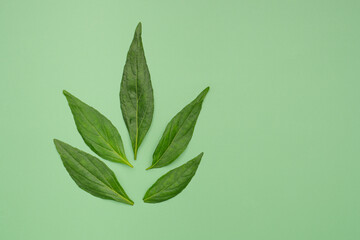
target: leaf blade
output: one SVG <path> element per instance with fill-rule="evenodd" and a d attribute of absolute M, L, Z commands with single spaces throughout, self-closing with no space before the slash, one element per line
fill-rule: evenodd
<path fill-rule="evenodd" d="M 98 111 L 80 100 L 68 92 L 64 90 L 63 92 L 67 100 L 72 113 L 78 131 L 89 148 L 99 156 L 110 161 L 122 163 L 127 165 L 133 167 L 127 160 L 121 137 L 115 126 L 103 115 Z"/>
<path fill-rule="evenodd" d="M 178 113 L 175 115 L 167 125 L 161 138 L 153 154 L 153 158 L 152 165 L 146 169 L 159 168 L 168 165 L 177 159 L 186 148 L 190 141 L 192 137 L 195 126 L 202 107 L 203 102 L 209 90 L 209 87 L 207 87 L 190 103 L 186 106 Z"/>
<path fill-rule="evenodd" d="M 191 160 L 177 168 L 174 169 L 165 174 L 161 177 L 148 189 L 143 198 L 143 201 L 147 203 L 157 203 L 165 201 L 170 199 L 174 197 L 184 190 L 191 180 L 195 174 L 202 158 L 203 152 Z"/>
<path fill-rule="evenodd" d="M 150 127 L 152 121 L 154 108 L 154 101 L 153 92 L 149 70 L 147 65 L 141 37 L 142 31 L 141 23 L 139 23 L 135 31 L 133 40 L 128 51 L 127 58 L 124 68 L 119 95 L 121 108 L 124 121 L 128 130 L 134 154 L 134 160 L 137 156 L 138 149 Z"/>
<path fill-rule="evenodd" d="M 66 169 L 71 177 L 80 188 L 94 196 L 105 199 L 109 199 L 131 205 L 135 204 L 128 196 L 118 181 L 115 175 L 111 169 L 107 167 L 107 165 L 95 157 L 89 154 L 71 146 L 68 144 L 54 138 L 54 143 L 57 150 Z"/>

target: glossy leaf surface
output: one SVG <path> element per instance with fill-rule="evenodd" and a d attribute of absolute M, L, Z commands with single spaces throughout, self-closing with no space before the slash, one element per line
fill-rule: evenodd
<path fill-rule="evenodd" d="M 147 169 L 155 168 L 159 168 L 168 165 L 178 158 L 185 149 L 191 140 L 196 123 L 201 110 L 203 101 L 209 90 L 209 86 L 199 94 L 195 100 L 194 100 L 180 111 L 168 124 L 154 152 L 153 157 L 152 165 Z"/>
<path fill-rule="evenodd" d="M 67 171 L 79 187 L 89 193 L 100 198 L 109 199 L 131 205 L 135 204 L 128 196 L 117 180 L 112 170 L 107 167 L 104 163 L 95 157 L 89 154 L 71 146 L 61 141 L 55 139 L 54 142 L 57 150 Z"/>
<path fill-rule="evenodd" d="M 127 127 L 130 137 L 134 154 L 134 158 L 136 159 L 138 149 L 150 127 L 152 121 L 154 109 L 154 102 L 153 91 L 148 67 L 146 61 L 142 42 L 141 33 L 142 35 L 141 23 L 139 23 L 136 29 L 133 40 L 127 55 L 127 58 L 123 73 L 120 90 L 120 101 L 123 118 Z"/>
<path fill-rule="evenodd" d="M 201 153 L 196 157 L 185 164 L 181 166 L 170 171 L 158 179 L 147 191 L 143 199 L 147 203 L 155 203 L 162 202 L 174 197 L 184 190 L 191 180 L 195 174 L 198 167 L 200 163 L 203 153 Z"/>
<path fill-rule="evenodd" d="M 114 125 L 103 115 L 95 109 L 86 104 L 68 92 L 64 90 L 64 94 L 66 97 L 73 115 L 75 123 L 80 134 L 85 142 L 90 148 L 93 151 L 99 156 L 110 161 L 122 163 L 132 167 L 132 166 L 128 161 L 126 157 L 121 137 Z"/>

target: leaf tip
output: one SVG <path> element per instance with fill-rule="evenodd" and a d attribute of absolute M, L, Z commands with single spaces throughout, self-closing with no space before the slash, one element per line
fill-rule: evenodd
<path fill-rule="evenodd" d="M 199 94 L 195 100 L 197 102 L 202 102 L 205 98 L 210 88 L 211 87 L 208 87 L 206 88 Z"/>
<path fill-rule="evenodd" d="M 209 86 L 203 90 L 203 93 L 206 94 L 209 92 L 210 88 Z"/>
<path fill-rule="evenodd" d="M 200 163 L 201 160 L 204 154 L 204 152 L 201 152 L 196 158 L 195 156 L 196 162 Z"/>
<path fill-rule="evenodd" d="M 140 37 L 142 32 L 142 24 L 143 23 L 139 22 L 136 28 L 135 32 L 135 36 L 136 36 Z"/>
<path fill-rule="evenodd" d="M 69 91 L 64 90 L 63 89 L 63 94 L 66 98 L 71 97 L 73 96 L 68 92 Z"/>
<path fill-rule="evenodd" d="M 59 149 L 62 148 L 62 147 L 64 143 L 63 142 L 59 140 L 54 138 L 53 140 L 55 147 L 59 153 Z"/>

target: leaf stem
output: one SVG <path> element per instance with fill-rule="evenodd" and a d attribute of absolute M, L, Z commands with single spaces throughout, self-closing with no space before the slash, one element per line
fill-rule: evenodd
<path fill-rule="evenodd" d="M 154 166 L 154 165 L 149 166 L 151 167 L 146 168 L 146 170 L 152 169 Z"/>

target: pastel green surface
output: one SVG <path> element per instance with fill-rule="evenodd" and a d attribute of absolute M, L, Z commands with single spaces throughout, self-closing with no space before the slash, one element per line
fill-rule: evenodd
<path fill-rule="evenodd" d="M 1 110 L 0 139 L 0 239 L 13 240 L 113 239 L 146 240 L 162 239 L 183 240 L 201 239 L 292 240 L 360 240 L 360 147 L 360 54 L 360 1 L 276 1 L 201 1 L 114 1 L 0 0 L 0 106 Z M 123 68 L 134 29 L 140 20 L 143 25 L 143 41 L 154 90 L 155 110 L 152 125 L 141 147 L 141 151 L 133 169 L 106 161 L 135 203 L 134 207 L 96 198 L 79 189 L 66 172 L 52 142 L 53 138 L 61 139 L 80 149 L 87 149 L 77 131 L 62 93 L 62 88 L 83 98 L 111 120 L 123 137 L 125 151 L 131 153 L 131 143 L 121 114 L 118 95 Z M 185 152 L 172 164 L 164 168 L 145 171 L 151 162 L 153 152 L 168 121 L 202 89 L 211 87 L 190 143 Z M 204 151 L 205 156 L 189 186 L 175 198 L 159 204 L 147 204 L 142 201 L 145 192 L 160 176 L 190 159 Z"/>

